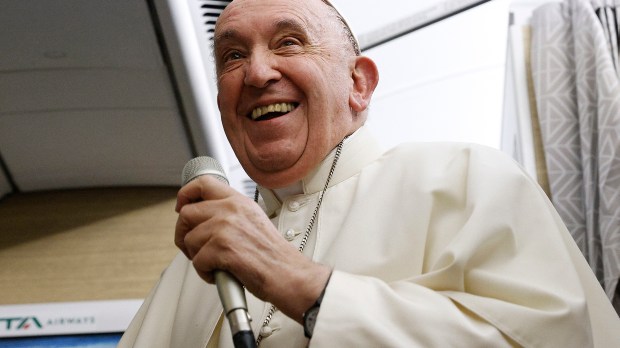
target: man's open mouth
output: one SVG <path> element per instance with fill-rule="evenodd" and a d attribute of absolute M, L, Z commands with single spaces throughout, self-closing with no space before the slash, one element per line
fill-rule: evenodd
<path fill-rule="evenodd" d="M 293 110 L 297 107 L 297 103 L 275 103 L 265 106 L 261 106 L 254 109 L 250 115 L 251 119 L 256 121 L 260 121 L 269 120 L 283 115 L 288 113 Z"/>

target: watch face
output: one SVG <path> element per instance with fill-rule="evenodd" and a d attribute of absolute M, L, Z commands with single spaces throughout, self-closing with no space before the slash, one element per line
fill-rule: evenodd
<path fill-rule="evenodd" d="M 311 336 L 314 330 L 318 314 L 320 307 L 315 307 L 310 309 L 307 313 L 304 323 L 306 333 Z"/>

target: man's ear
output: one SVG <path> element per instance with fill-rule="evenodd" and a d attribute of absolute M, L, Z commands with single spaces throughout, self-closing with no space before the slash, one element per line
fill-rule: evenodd
<path fill-rule="evenodd" d="M 353 87 L 350 93 L 349 104 L 352 110 L 359 112 L 364 111 L 368 106 L 373 93 L 378 83 L 379 77 L 378 71 L 376 65 L 370 58 L 362 56 L 355 57 L 355 65 L 352 72 Z"/>

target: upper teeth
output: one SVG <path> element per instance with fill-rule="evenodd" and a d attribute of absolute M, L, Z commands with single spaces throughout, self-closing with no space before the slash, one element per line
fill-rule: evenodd
<path fill-rule="evenodd" d="M 265 106 L 261 106 L 254 109 L 251 116 L 253 120 L 257 119 L 257 118 L 270 112 L 288 112 L 292 111 L 295 107 L 295 105 L 291 103 L 276 103 Z"/>

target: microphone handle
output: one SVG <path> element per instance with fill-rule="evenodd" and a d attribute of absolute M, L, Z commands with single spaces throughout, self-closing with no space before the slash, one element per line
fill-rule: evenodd
<path fill-rule="evenodd" d="M 234 348 L 256 348 L 254 337 L 250 323 L 251 319 L 247 309 L 246 299 L 243 285 L 234 277 L 230 273 L 216 270 L 214 274 L 219 296 L 229 323 L 233 339 Z"/>
<path fill-rule="evenodd" d="M 233 336 L 233 340 L 234 346 L 236 348 L 241 348 L 245 347 L 252 348 L 256 348 L 256 344 L 255 341 L 254 336 L 251 331 L 241 331 L 239 332 Z"/>

